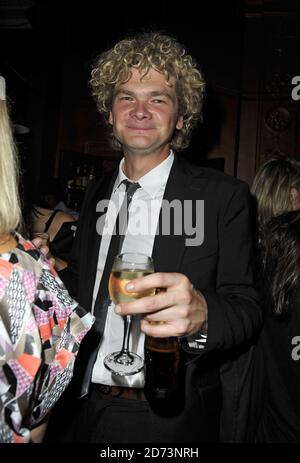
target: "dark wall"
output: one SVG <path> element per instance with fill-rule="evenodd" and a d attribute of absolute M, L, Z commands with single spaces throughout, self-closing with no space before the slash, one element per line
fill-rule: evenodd
<path fill-rule="evenodd" d="M 299 2 L 272 0 L 265 2 L 261 0 L 185 1 L 179 8 L 170 0 L 155 0 L 147 4 L 136 1 L 126 2 L 105 2 L 87 0 L 79 2 L 40 0 L 33 3 L 33 7 L 24 12 L 30 24 L 28 29 L 0 29 L 0 57 L 0 70 L 7 79 L 8 93 L 11 99 L 13 120 L 30 128 L 30 134 L 17 135 L 26 178 L 38 180 L 41 175 L 59 174 L 61 152 L 65 150 L 96 155 L 109 154 L 103 123 L 90 96 L 87 83 L 93 59 L 102 51 L 113 45 L 118 39 L 145 30 L 158 30 L 174 36 L 183 43 L 199 63 L 207 79 L 207 93 L 203 124 L 196 130 L 191 144 L 185 155 L 194 162 L 207 158 L 222 158 L 227 172 L 250 182 L 260 162 L 267 154 L 279 150 L 296 157 L 299 143 L 299 105 L 290 99 L 291 85 L 286 76 L 300 75 L 299 62 Z M 273 107 L 275 118 L 287 112 L 291 120 L 285 129 L 280 131 L 267 124 Z M 277 91 L 269 91 L 267 82 L 276 82 L 278 74 Z M 285 80 L 285 87 L 280 83 Z"/>
<path fill-rule="evenodd" d="M 16 131 L 15 136 L 18 144 L 24 176 L 29 182 L 40 177 L 41 171 L 53 172 L 57 145 L 61 92 L 62 65 L 64 58 L 64 48 L 65 36 L 63 15 L 59 13 L 48 1 L 33 2 L 33 7 L 22 11 L 26 18 L 26 27 L 15 28 L 12 26 L 8 28 L 0 27 L 0 71 L 6 79 L 8 97 L 10 102 L 12 119 L 14 123 L 26 126 L 30 129 L 29 133 L 21 134 Z M 22 13 L 15 10 L 11 14 L 16 16 Z M 0 8 L 0 16 L 8 13 Z"/>

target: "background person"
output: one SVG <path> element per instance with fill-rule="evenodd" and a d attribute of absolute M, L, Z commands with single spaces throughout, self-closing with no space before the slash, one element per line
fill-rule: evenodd
<path fill-rule="evenodd" d="M 284 212 L 300 209 L 300 162 L 287 156 L 278 155 L 266 160 L 260 167 L 255 176 L 252 184 L 251 191 L 255 199 L 257 214 L 257 221 L 259 226 L 263 226 L 269 219 Z"/>
<path fill-rule="evenodd" d="M 260 287 L 264 317 L 264 325 L 255 353 L 255 375 L 257 379 L 252 388 L 252 393 L 258 406 L 256 408 L 256 426 L 255 439 L 259 442 L 295 442 L 299 440 L 299 395 L 295 390 L 298 384 L 297 364 L 292 357 L 292 339 L 299 326 L 297 311 L 298 278 L 299 266 L 299 231 L 300 187 L 300 165 L 297 160 L 284 156 L 277 155 L 267 160 L 261 165 L 254 178 L 251 190 L 256 205 L 257 215 L 257 280 Z"/>
<path fill-rule="evenodd" d="M 74 239 L 77 226 L 77 221 L 73 215 L 63 209 L 58 208 L 60 204 L 64 209 L 63 193 L 59 181 L 55 179 L 48 180 L 44 179 L 36 189 L 32 190 L 29 185 L 25 187 L 25 194 L 24 215 L 30 240 L 38 236 L 44 236 L 49 239 L 47 244 L 51 254 L 55 259 L 55 268 L 59 271 L 66 267 Z"/>
<path fill-rule="evenodd" d="M 259 237 L 259 246 L 258 261 L 264 312 L 264 326 L 258 346 L 263 360 L 264 370 L 264 385 L 262 399 L 262 409 L 256 435 L 256 442 L 279 443 L 300 443 L 300 371 L 299 366 L 300 354 L 300 224 L 300 211 L 290 211 L 272 218 L 262 227 Z"/>
<path fill-rule="evenodd" d="M 61 183 L 60 179 L 56 178 L 42 179 L 38 188 L 38 196 L 40 197 L 39 201 L 41 201 L 46 204 L 49 209 L 58 210 L 65 212 L 70 215 L 76 220 L 78 219 L 79 213 L 73 210 L 66 205 L 67 201 L 67 195 L 66 190 Z"/>

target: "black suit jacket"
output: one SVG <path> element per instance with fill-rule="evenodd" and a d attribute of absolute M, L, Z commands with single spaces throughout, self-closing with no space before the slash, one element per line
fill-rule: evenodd
<path fill-rule="evenodd" d="M 171 235 L 158 234 L 154 240 L 153 255 L 156 271 L 177 272 L 185 274 L 197 289 L 201 291 L 206 299 L 208 307 L 208 330 L 207 343 L 202 351 L 190 347 L 186 339 L 180 339 L 188 357 L 188 370 L 186 376 L 186 394 L 193 408 L 200 396 L 203 402 L 216 407 L 220 401 L 213 399 L 221 383 L 222 404 L 221 439 L 225 441 L 240 441 L 246 439 L 246 416 L 251 405 L 249 401 L 249 389 L 252 360 L 252 345 L 261 325 L 261 314 L 257 293 L 254 287 L 252 269 L 252 227 L 250 223 L 248 186 L 243 182 L 212 169 L 191 165 L 176 156 L 173 164 L 165 190 L 164 199 L 169 201 L 178 200 L 182 202 L 188 200 L 194 205 L 192 214 L 195 216 L 197 205 L 196 201 L 204 200 L 204 242 L 198 246 L 186 246 L 186 239 L 190 238 L 184 229 L 181 235 L 175 234 L 171 226 Z M 112 176 L 93 182 L 87 191 L 80 217 L 74 245 L 68 268 L 61 275 L 69 290 L 84 308 L 91 311 L 92 298 L 101 236 L 96 233 L 96 222 L 100 215 L 96 213 L 97 203 L 101 200 L 110 198 L 117 172 Z M 104 329 L 106 314 L 102 314 L 97 323 L 98 336 L 95 336 L 95 347 Z"/>

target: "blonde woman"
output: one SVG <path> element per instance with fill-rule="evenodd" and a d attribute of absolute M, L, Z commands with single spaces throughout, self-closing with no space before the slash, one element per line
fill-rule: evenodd
<path fill-rule="evenodd" d="M 5 79 L 0 75 L 0 182 L 1 186 L 0 197 L 0 443 L 20 443 L 41 441 L 49 412 L 71 380 L 75 358 L 81 341 L 93 323 L 93 317 L 85 312 L 69 295 L 52 266 L 30 241 L 26 241 L 16 230 L 20 221 L 20 209 L 18 191 L 18 172 L 16 152 L 12 134 L 5 96 Z"/>
<path fill-rule="evenodd" d="M 255 176 L 251 189 L 252 193 L 256 199 L 257 207 L 257 218 L 259 226 L 263 226 L 269 219 L 273 217 L 288 211 L 300 209 L 300 163 L 297 161 L 286 156 L 280 156 L 279 155 L 271 158 L 261 165 Z"/>

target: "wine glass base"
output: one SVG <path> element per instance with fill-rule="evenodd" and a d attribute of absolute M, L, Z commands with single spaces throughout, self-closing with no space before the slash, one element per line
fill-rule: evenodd
<path fill-rule="evenodd" d="M 133 375 L 139 372 L 143 369 L 144 365 L 144 361 L 141 357 L 134 353 L 129 352 L 130 357 L 126 354 L 121 356 L 119 352 L 115 352 L 105 357 L 104 362 L 105 367 L 110 371 L 116 375 L 121 376 L 126 376 Z"/>

